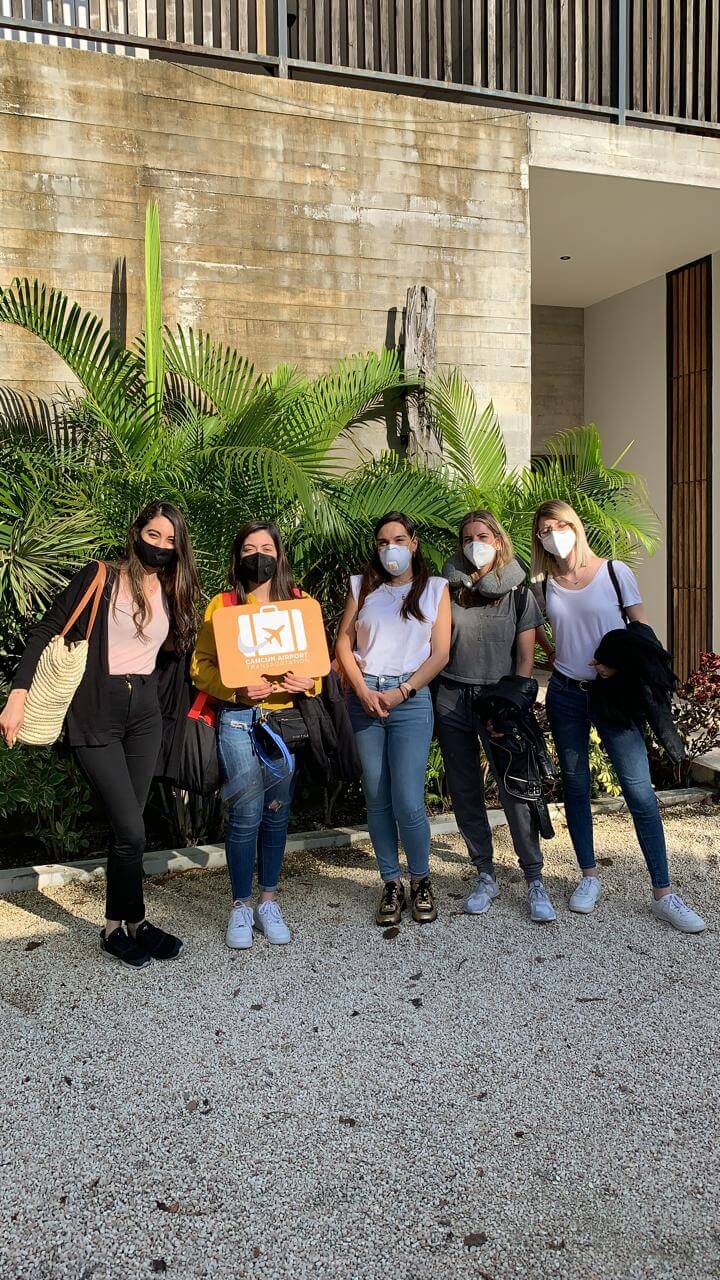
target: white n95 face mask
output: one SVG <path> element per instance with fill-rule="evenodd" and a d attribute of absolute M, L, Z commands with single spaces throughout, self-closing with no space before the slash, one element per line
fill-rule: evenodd
<path fill-rule="evenodd" d="M 495 560 L 497 553 L 496 548 L 490 543 L 479 541 L 474 541 L 464 547 L 464 553 L 474 564 L 477 569 L 484 568 Z"/>
<path fill-rule="evenodd" d="M 394 576 L 398 576 L 404 573 L 410 565 L 412 557 L 410 546 L 391 544 L 380 549 L 379 554 L 380 561 L 387 572 Z"/>
<path fill-rule="evenodd" d="M 548 553 L 560 559 L 566 559 L 576 544 L 576 535 L 573 529 L 552 531 L 541 539 L 541 544 Z"/>

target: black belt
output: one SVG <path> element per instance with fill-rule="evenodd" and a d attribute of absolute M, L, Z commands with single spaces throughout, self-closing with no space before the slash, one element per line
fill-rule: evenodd
<path fill-rule="evenodd" d="M 562 683 L 565 688 L 575 688 L 583 692 L 589 692 L 594 683 L 594 679 L 582 680 L 578 680 L 567 676 L 563 673 L 553 670 L 551 680 L 556 680 Z"/>

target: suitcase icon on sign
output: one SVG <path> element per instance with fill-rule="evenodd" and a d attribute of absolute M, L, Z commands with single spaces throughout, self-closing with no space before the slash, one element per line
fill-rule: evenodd
<path fill-rule="evenodd" d="M 265 657 L 274 658 L 306 652 L 308 647 L 302 612 L 296 607 L 281 608 L 274 604 L 259 608 L 256 613 L 238 616 L 238 649 L 246 657 Z"/>

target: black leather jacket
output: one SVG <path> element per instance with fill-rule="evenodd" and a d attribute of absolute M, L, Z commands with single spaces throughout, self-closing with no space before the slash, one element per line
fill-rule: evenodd
<path fill-rule="evenodd" d="M 544 737 L 533 711 L 538 691 L 538 682 L 530 677 L 507 676 L 477 698 L 475 706 L 476 712 L 488 731 L 488 745 L 493 767 L 509 794 L 527 803 L 531 810 L 538 830 L 544 838 L 552 838 L 554 833 L 544 793 L 544 782 L 554 776 L 554 769 L 546 747 Z"/>
<path fill-rule="evenodd" d="M 681 763 L 686 757 L 685 748 L 676 730 L 672 714 L 672 697 L 678 680 L 672 668 L 672 658 L 659 641 L 651 627 L 643 623 L 632 621 L 627 626 L 606 633 L 595 652 L 596 660 L 616 670 L 616 674 L 607 678 L 599 678 L 593 682 L 592 695 L 593 710 L 599 719 L 622 725 L 634 724 L 643 729 L 648 725 L 661 746 L 675 764 Z"/>

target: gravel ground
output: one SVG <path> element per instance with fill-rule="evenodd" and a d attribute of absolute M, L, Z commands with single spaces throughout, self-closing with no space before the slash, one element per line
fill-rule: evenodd
<path fill-rule="evenodd" d="M 282 903 L 295 934 L 292 946 L 232 954 L 222 944 L 229 893 L 224 872 L 198 872 L 161 878 L 147 886 L 150 917 L 181 932 L 189 942 L 180 961 L 132 975 L 97 952 L 103 885 L 75 885 L 0 901 L 3 1135 L 0 1151 L 0 1275 L 3 1280 L 115 1280 L 164 1273 L 173 1278 L 424 1280 L 432 1278 L 619 1280 L 719 1277 L 718 1162 L 718 952 L 720 817 L 716 806 L 667 814 L 672 863 L 686 898 L 705 913 L 710 927 L 700 938 L 678 935 L 649 916 L 645 870 L 625 816 L 596 821 L 607 892 L 592 919 L 571 916 L 564 905 L 576 874 L 566 832 L 547 846 L 547 883 L 560 913 L 556 926 L 531 925 L 506 829 L 496 833 L 502 894 L 488 916 L 475 920 L 460 912 L 469 866 L 457 837 L 436 839 L 432 866 L 442 916 L 431 928 L 408 924 L 391 940 L 371 924 L 377 877 L 367 849 L 294 856 L 286 868 Z"/>

